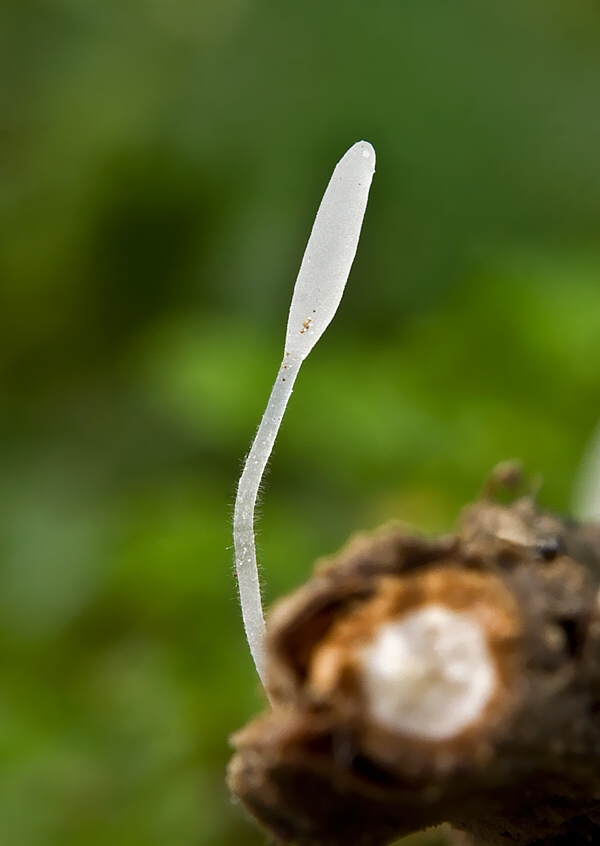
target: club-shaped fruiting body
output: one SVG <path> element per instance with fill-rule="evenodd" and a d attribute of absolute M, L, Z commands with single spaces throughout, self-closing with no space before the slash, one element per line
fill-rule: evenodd
<path fill-rule="evenodd" d="M 254 538 L 254 515 L 259 486 L 301 364 L 332 320 L 341 299 L 357 247 L 375 165 L 375 151 L 368 142 L 360 141 L 351 147 L 336 166 L 319 208 L 297 278 L 289 314 L 283 359 L 263 417 L 240 478 L 234 512 L 234 538 L 236 569 L 243 620 L 250 649 L 260 677 L 264 684 L 264 666 L 263 643 L 265 631 Z"/>

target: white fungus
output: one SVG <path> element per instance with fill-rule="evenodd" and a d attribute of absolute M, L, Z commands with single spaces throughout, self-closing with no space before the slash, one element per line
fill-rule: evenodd
<path fill-rule="evenodd" d="M 263 417 L 240 478 L 234 512 L 234 546 L 242 616 L 250 650 L 260 677 L 264 684 L 264 667 L 263 644 L 265 630 L 254 538 L 254 514 L 259 486 L 301 364 L 330 323 L 340 302 L 356 251 L 375 165 L 375 151 L 368 142 L 360 141 L 348 150 L 336 166 L 319 208 L 297 278 L 289 314 L 284 356 Z"/>
<path fill-rule="evenodd" d="M 371 719 L 382 727 L 397 733 L 432 740 L 451 739 L 477 720 L 493 695 L 496 685 L 496 672 L 482 628 L 468 613 L 455 611 L 438 604 L 430 604 L 381 626 L 373 639 L 360 653 L 363 686 Z"/>

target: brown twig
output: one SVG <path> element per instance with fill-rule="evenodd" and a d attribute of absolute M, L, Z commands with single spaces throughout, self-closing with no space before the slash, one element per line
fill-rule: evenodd
<path fill-rule="evenodd" d="M 529 495 L 505 506 L 494 501 L 489 485 L 483 498 L 463 511 L 457 534 L 430 541 L 408 535 L 394 526 L 354 539 L 339 555 L 320 564 L 313 578 L 295 594 L 276 605 L 268 621 L 267 676 L 272 708 L 233 737 L 237 751 L 229 768 L 229 787 L 277 841 L 305 846 L 381 846 L 407 833 L 446 821 L 481 843 L 543 846 L 600 842 L 600 528 L 560 519 L 539 509 Z M 413 649 L 420 660 L 399 662 L 398 685 L 389 684 L 398 651 Z"/>

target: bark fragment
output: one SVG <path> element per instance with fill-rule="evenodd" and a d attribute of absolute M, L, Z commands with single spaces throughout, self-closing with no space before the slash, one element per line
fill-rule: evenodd
<path fill-rule="evenodd" d="M 303 846 L 382 846 L 402 835 L 444 822 L 472 835 L 473 842 L 504 845 L 600 843 L 600 611 L 597 575 L 600 571 L 600 528 L 561 519 L 540 510 L 529 496 L 501 506 L 488 496 L 463 510 L 457 534 L 430 541 L 414 537 L 393 526 L 354 539 L 338 555 L 319 564 L 312 579 L 300 590 L 277 604 L 270 615 L 266 645 L 269 691 L 274 707 L 234 736 L 235 754 L 228 769 L 231 790 L 278 841 Z M 377 718 L 369 699 L 365 673 L 359 659 L 381 625 L 428 606 L 442 606 L 475 619 L 486 639 L 496 679 L 493 694 L 474 720 L 450 737 L 394 730 Z"/>

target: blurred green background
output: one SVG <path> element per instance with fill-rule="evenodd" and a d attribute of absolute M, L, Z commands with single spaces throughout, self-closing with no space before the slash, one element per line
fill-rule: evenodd
<path fill-rule="evenodd" d="M 364 137 L 376 146 L 379 161 L 356 263 L 338 317 L 300 375 L 264 492 L 259 548 L 269 601 L 303 581 L 317 556 L 333 552 L 351 533 L 397 517 L 430 532 L 447 530 L 496 461 L 520 456 L 529 472 L 543 472 L 542 504 L 565 511 L 581 454 L 600 415 L 600 8 L 590 0 L 371 0 L 1 0 L 0 22 L 0 844 L 23 846 L 256 846 L 265 840 L 230 801 L 223 783 L 228 734 L 264 706 L 241 628 L 232 569 L 230 519 L 237 475 L 279 364 L 290 292 L 318 203 L 335 162 L 352 143 Z"/>

